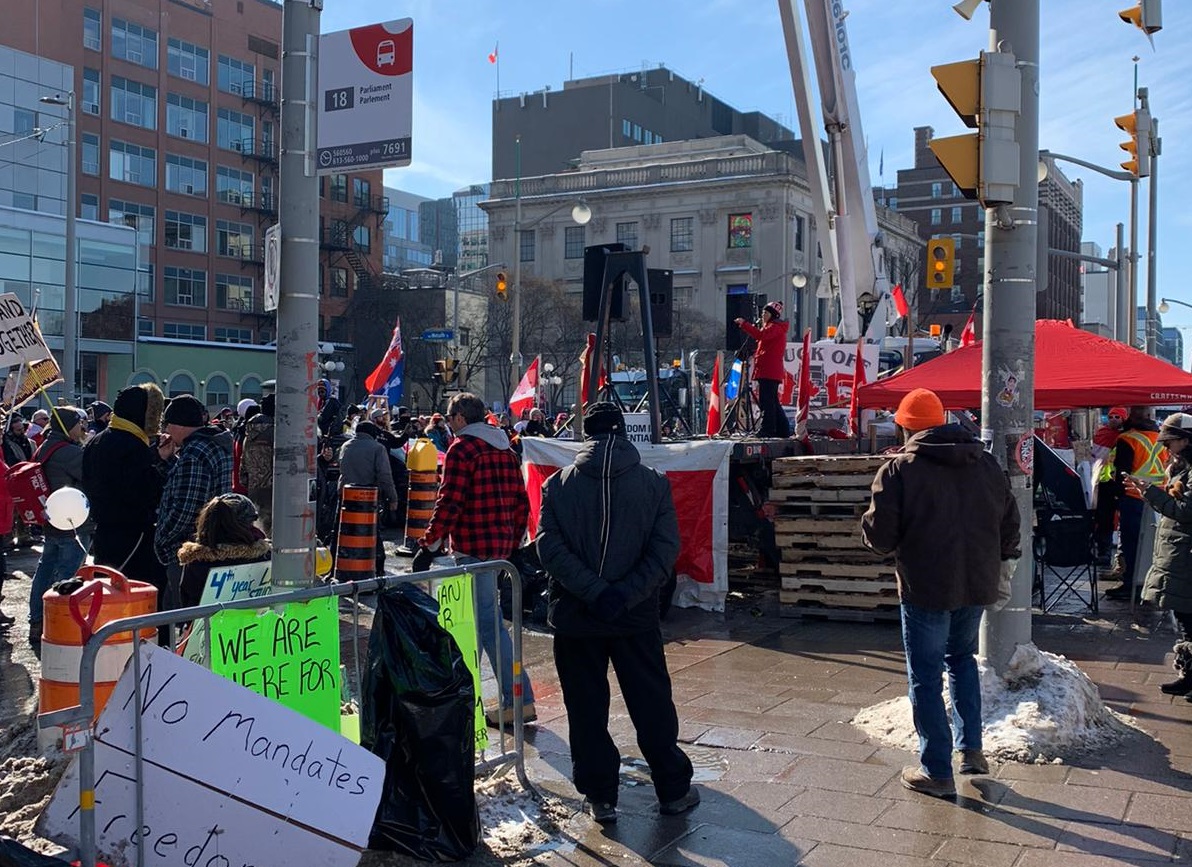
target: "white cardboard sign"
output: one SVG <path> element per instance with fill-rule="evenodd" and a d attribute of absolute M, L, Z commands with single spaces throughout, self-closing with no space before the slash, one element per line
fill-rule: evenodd
<path fill-rule="evenodd" d="M 23 306 L 17 295 L 13 293 L 0 294 L 0 369 L 17 366 L 23 363 L 33 363 L 52 356 L 40 332 Z"/>
<path fill-rule="evenodd" d="M 115 867 L 136 864 L 137 847 L 144 847 L 146 867 L 201 867 L 251 864 L 255 867 L 289 867 L 300 864 L 354 867 L 365 847 L 381 794 L 385 770 L 382 760 L 321 725 L 153 645 L 141 645 L 142 741 L 144 761 L 144 828 L 135 827 L 133 664 L 127 666 L 96 725 L 95 802 L 97 840 L 102 858 Z M 37 827 L 41 834 L 70 847 L 78 844 L 78 774 L 76 761 L 64 776 Z"/>
<path fill-rule="evenodd" d="M 624 414 L 626 429 L 626 436 L 629 441 L 638 444 L 651 443 L 651 433 L 650 414 L 646 412 L 639 413 L 632 412 Z"/>

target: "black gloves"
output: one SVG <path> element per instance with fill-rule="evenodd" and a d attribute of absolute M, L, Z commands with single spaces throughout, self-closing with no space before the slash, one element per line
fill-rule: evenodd
<path fill-rule="evenodd" d="M 415 573 L 429 571 L 432 567 L 435 554 L 426 548 L 420 546 L 412 561 L 411 572 Z"/>
<path fill-rule="evenodd" d="M 602 591 L 595 601 L 590 607 L 594 615 L 599 619 L 605 621 L 612 621 L 624 614 L 628 603 L 627 593 L 620 587 L 614 584 Z"/>

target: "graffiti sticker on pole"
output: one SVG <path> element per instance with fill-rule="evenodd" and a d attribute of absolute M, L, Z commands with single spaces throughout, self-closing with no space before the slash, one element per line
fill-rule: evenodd
<path fill-rule="evenodd" d="M 319 174 L 410 165 L 411 157 L 412 116 L 413 21 L 410 17 L 398 20 L 324 34 L 320 37 L 317 154 Z"/>

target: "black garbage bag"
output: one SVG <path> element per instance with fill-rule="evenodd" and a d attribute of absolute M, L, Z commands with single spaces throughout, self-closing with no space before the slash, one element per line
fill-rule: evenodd
<path fill-rule="evenodd" d="M 386 776 L 369 843 L 371 849 L 395 851 L 426 861 L 458 861 L 470 855 L 480 842 L 480 826 L 474 790 L 475 691 L 473 679 L 453 638 L 438 625 L 438 603 L 416 586 L 404 584 L 379 594 L 369 645 L 369 662 L 363 686 L 361 745 L 386 761 Z"/>
<path fill-rule="evenodd" d="M 0 867 L 61 867 L 70 863 L 61 859 L 45 855 L 32 851 L 11 837 L 0 835 Z"/>

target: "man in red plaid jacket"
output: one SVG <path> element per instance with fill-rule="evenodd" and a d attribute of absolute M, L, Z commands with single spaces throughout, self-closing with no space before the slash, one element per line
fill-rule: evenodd
<path fill-rule="evenodd" d="M 519 461 L 502 429 L 486 423 L 487 408 L 476 395 L 464 392 L 451 397 L 445 417 L 455 436 L 445 454 L 441 483 L 435 507 L 411 570 L 418 572 L 430 568 L 435 552 L 445 549 L 456 555 L 457 563 L 507 559 L 521 546 L 527 528 L 529 505 Z M 513 704 L 512 641 L 503 621 L 497 619 L 498 604 L 496 574 L 487 570 L 475 575 L 478 625 L 481 642 L 493 668 L 497 672 L 497 641 L 501 641 L 501 671 L 498 676 L 502 696 L 501 709 L 493 708 L 487 714 L 490 724 L 511 721 Z M 529 676 L 523 672 L 522 683 L 525 722 L 536 718 Z"/>

